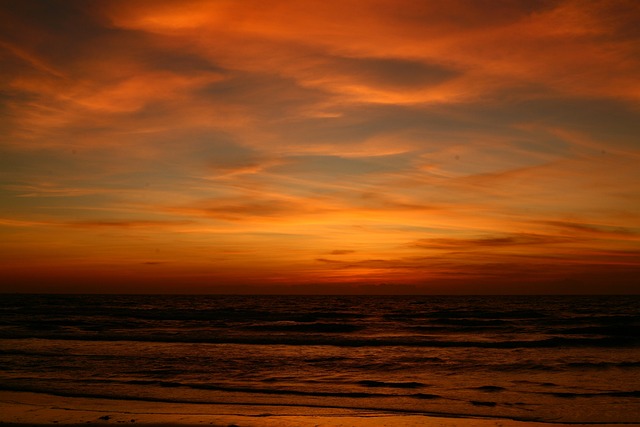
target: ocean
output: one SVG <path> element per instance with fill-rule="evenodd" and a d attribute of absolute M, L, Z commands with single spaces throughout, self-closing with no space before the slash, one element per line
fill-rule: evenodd
<path fill-rule="evenodd" d="M 319 408 L 347 408 L 375 412 L 473 417 L 486 417 L 563 423 L 640 423 L 640 296 L 238 296 L 116 295 L 0 295 L 0 390 L 33 392 L 61 396 L 169 403 L 196 403 L 296 408 L 302 413 Z"/>

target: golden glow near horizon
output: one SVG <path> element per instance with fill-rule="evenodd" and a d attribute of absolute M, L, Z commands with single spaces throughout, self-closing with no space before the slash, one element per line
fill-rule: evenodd
<path fill-rule="evenodd" d="M 159 292 L 278 291 L 289 285 L 305 292 L 367 291 L 366 285 L 386 284 L 379 291 L 457 293 L 639 292 L 640 288 L 640 44 L 640 5 L 635 1 L 424 1 L 410 0 L 196 1 L 64 1 L 6 0 L 0 3 L 0 52 L 3 108 L 0 139 L 0 259 L 1 291 Z"/>

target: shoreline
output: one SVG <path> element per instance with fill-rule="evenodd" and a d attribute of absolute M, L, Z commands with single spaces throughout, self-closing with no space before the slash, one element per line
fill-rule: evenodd
<path fill-rule="evenodd" d="M 77 397 L 66 397 L 40 393 L 16 391 L 0 391 L 0 424 L 5 427 L 50 426 L 76 427 L 90 425 L 109 426 L 142 425 L 146 427 L 193 426 L 230 427 L 401 427 L 534 427 L 567 426 L 578 427 L 597 426 L 601 427 L 640 426 L 640 423 L 562 423 L 514 420 L 502 418 L 473 417 L 464 415 L 399 413 L 341 408 L 335 408 L 229 404 L 169 403 Z"/>

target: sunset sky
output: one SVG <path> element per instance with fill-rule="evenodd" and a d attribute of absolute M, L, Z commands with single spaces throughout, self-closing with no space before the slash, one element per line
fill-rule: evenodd
<path fill-rule="evenodd" d="M 434 293 L 640 293 L 640 3 L 636 0 L 572 1 L 424 0 L 0 0 L 0 292 L 173 292 Z"/>

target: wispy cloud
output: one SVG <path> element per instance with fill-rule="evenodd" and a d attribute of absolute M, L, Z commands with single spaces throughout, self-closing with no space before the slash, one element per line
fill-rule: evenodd
<path fill-rule="evenodd" d="M 348 255 L 356 253 L 356 251 L 352 250 L 338 249 L 340 250 L 334 250 L 330 252 L 329 253 L 329 254 L 334 255 Z"/>
<path fill-rule="evenodd" d="M 44 183 L 46 184 L 34 185 L 7 185 L 3 186 L 4 189 L 9 191 L 18 193 L 15 197 L 74 197 L 87 195 L 113 192 L 112 189 L 99 188 L 77 187 L 76 188 L 59 186 L 52 183 Z"/>
<path fill-rule="evenodd" d="M 623 227 L 605 224 L 594 224 L 565 221 L 545 221 L 543 224 L 553 227 L 567 230 L 576 234 L 597 237 L 613 237 L 623 239 L 633 239 L 640 240 L 640 227 L 632 228 Z"/>
<path fill-rule="evenodd" d="M 570 243 L 576 240 L 568 237 L 527 234 L 517 234 L 511 235 L 495 236 L 469 239 L 469 238 L 460 239 L 444 238 L 422 239 L 412 243 L 412 247 L 427 249 L 473 250 L 492 248 L 502 248 L 522 246 L 541 245 L 549 245 L 559 243 Z"/>
<path fill-rule="evenodd" d="M 80 264 L 74 280 L 115 265 L 146 284 L 163 277 L 193 285 L 215 280 L 232 283 L 432 283 L 447 279 L 461 290 L 463 280 L 483 283 L 527 280 L 549 283 L 572 277 L 583 285 L 592 272 L 595 281 L 610 266 L 620 278 L 634 275 L 640 225 L 639 125 L 637 103 L 640 98 L 640 39 L 636 30 L 640 12 L 634 0 L 528 2 L 377 0 L 365 6 L 359 0 L 288 1 L 217 1 L 191 0 L 60 2 L 25 0 L 0 7 L 0 89 L 5 112 L 0 119 L 0 225 L 6 236 L 0 244 L 0 270 L 31 263 L 61 274 Z"/>

